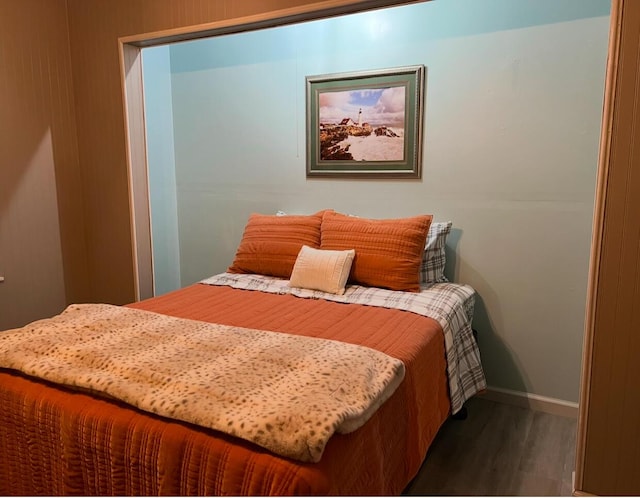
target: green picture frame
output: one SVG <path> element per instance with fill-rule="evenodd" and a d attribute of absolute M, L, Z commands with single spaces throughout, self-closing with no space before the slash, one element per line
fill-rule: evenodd
<path fill-rule="evenodd" d="M 331 74 L 306 77 L 306 118 L 307 138 L 306 177 L 345 178 L 393 178 L 420 179 L 422 172 L 422 143 L 424 103 L 424 86 L 426 69 L 424 65 L 416 65 L 388 69 Z"/>

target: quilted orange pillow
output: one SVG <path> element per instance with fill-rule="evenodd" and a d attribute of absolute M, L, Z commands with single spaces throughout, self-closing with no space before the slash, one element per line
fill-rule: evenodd
<path fill-rule="evenodd" d="M 250 273 L 287 278 L 290 278 L 296 259 L 303 245 L 318 249 L 320 245 L 320 231 L 323 211 L 312 215 L 294 215 L 282 216 L 255 214 L 250 215 L 233 262 L 227 271 L 231 273 Z"/>
<path fill-rule="evenodd" d="M 423 215 L 406 218 L 376 220 L 349 216 L 334 212 L 324 212 L 322 223 L 320 248 L 324 250 L 340 250 L 355 249 L 355 256 L 351 270 L 350 282 L 395 290 L 416 292 L 420 291 L 420 267 L 428 230 L 432 220 L 432 215 Z"/>

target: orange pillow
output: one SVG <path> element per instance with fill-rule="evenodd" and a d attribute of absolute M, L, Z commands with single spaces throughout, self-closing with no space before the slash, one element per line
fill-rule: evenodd
<path fill-rule="evenodd" d="M 323 211 L 312 215 L 293 215 L 283 216 L 254 214 L 250 215 L 233 262 L 227 271 L 231 273 L 252 273 L 286 278 L 290 278 L 296 259 L 303 245 L 318 249 L 320 245 L 320 231 Z"/>
<path fill-rule="evenodd" d="M 406 218 L 376 220 L 349 216 L 334 212 L 324 212 L 322 223 L 320 248 L 324 250 L 340 250 L 355 249 L 355 256 L 351 270 L 350 282 L 402 291 L 418 292 L 420 288 L 420 268 L 428 230 L 432 220 L 432 215 L 423 215 Z"/>

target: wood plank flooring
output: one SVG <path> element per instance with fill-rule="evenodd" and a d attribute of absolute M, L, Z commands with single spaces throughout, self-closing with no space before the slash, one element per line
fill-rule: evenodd
<path fill-rule="evenodd" d="M 467 402 L 468 416 L 466 420 L 448 420 L 440 430 L 418 474 L 405 491 L 405 495 L 538 496 L 571 496 L 575 454 L 576 420 L 475 397 Z"/>

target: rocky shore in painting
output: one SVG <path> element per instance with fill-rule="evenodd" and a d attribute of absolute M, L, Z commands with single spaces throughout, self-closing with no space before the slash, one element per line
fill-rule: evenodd
<path fill-rule="evenodd" d="M 320 130 L 320 160 L 362 160 L 365 158 L 359 157 L 355 157 L 351 149 L 354 144 L 362 144 L 365 137 L 378 138 L 389 138 L 402 139 L 403 137 L 391 128 L 385 126 L 381 126 L 374 128 L 366 123 L 363 125 L 323 125 Z M 386 141 L 377 145 L 385 147 L 389 146 L 390 142 Z M 393 160 L 398 159 L 395 157 L 385 158 L 383 153 L 381 160 Z M 359 140 L 352 141 L 349 137 L 359 137 Z M 392 151 L 390 155 L 398 155 Z M 371 140 L 368 140 L 369 148 Z M 390 147 L 394 150 L 398 147 Z M 363 155 L 360 153 L 355 156 Z M 366 160 L 372 160 L 367 157 Z"/>

